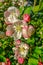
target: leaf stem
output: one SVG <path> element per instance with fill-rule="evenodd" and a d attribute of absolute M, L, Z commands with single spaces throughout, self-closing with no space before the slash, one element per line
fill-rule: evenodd
<path fill-rule="evenodd" d="M 34 7 L 36 4 L 37 0 L 34 0 Z"/>
<path fill-rule="evenodd" d="M 39 3 L 39 9 L 41 7 L 42 1 L 43 0 L 40 0 Z"/>

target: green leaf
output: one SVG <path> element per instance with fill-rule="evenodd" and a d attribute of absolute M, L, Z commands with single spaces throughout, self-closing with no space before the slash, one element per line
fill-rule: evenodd
<path fill-rule="evenodd" d="M 23 12 L 24 8 L 25 7 L 20 7 L 19 10 L 20 10 L 20 14 Z"/>
<path fill-rule="evenodd" d="M 0 55 L 0 62 L 5 62 L 6 60 L 6 58 L 4 56 Z"/>
<path fill-rule="evenodd" d="M 41 55 L 41 48 L 40 47 L 36 47 L 34 51 L 36 54 Z"/>
<path fill-rule="evenodd" d="M 43 54 L 41 54 L 41 57 L 43 63 Z"/>
<path fill-rule="evenodd" d="M 2 1 L 1 3 L 0 1 L 0 8 L 3 4 Z"/>
<path fill-rule="evenodd" d="M 29 58 L 28 63 L 28 65 L 38 65 L 38 60 L 34 58 Z"/>
<path fill-rule="evenodd" d="M 0 23 L 0 29 L 2 29 L 2 23 Z"/>
<path fill-rule="evenodd" d="M 32 10 L 32 6 L 29 6 L 29 8 L 28 6 L 24 12 L 24 14 L 30 14 L 31 10 Z"/>
<path fill-rule="evenodd" d="M 35 6 L 34 6 L 32 10 L 33 10 L 34 14 L 35 13 L 39 11 L 39 5 Z"/>
<path fill-rule="evenodd" d="M 35 53 L 33 53 L 32 56 L 33 57 L 38 59 L 39 57 L 39 55 Z"/>
<path fill-rule="evenodd" d="M 26 40 L 28 41 L 26 41 L 28 44 L 32 44 L 32 46 L 35 42 L 35 38 L 33 37 Z"/>
<path fill-rule="evenodd" d="M 43 8 L 43 2 L 41 2 L 41 5 L 40 10 L 42 10 Z"/>

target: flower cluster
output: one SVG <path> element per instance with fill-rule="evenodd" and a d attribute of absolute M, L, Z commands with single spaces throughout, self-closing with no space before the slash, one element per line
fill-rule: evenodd
<path fill-rule="evenodd" d="M 27 22 L 31 21 L 30 20 L 30 15 L 26 14 L 23 15 L 23 20 L 20 20 L 17 18 L 19 15 L 20 14 L 18 9 L 14 7 L 9 7 L 7 11 L 6 10 L 4 14 L 5 18 L 5 24 L 7 24 L 6 32 L 6 36 L 14 36 L 14 40 L 16 37 L 16 39 L 20 39 L 22 35 L 25 39 L 26 39 L 30 37 L 31 37 L 31 35 L 35 32 L 35 28 L 31 25 L 28 26 Z"/>
<path fill-rule="evenodd" d="M 26 57 L 28 53 L 29 48 L 29 44 L 28 46 L 27 44 L 22 42 L 23 41 L 17 40 L 14 42 L 15 47 L 13 47 L 14 57 L 14 59 L 18 60 L 18 61 L 21 65 L 24 61 L 24 60 Z"/>
<path fill-rule="evenodd" d="M 35 28 L 31 25 L 26 24 L 29 22 L 30 22 L 30 15 L 26 14 L 23 15 L 23 20 L 19 20 L 18 17 L 20 14 L 19 10 L 15 7 L 9 7 L 7 11 L 6 10 L 4 14 L 5 20 L 5 24 L 7 25 L 6 30 L 6 36 L 9 36 L 14 38 L 14 43 L 15 47 L 13 48 L 14 56 L 15 59 L 19 61 L 17 62 L 21 64 L 24 62 L 24 58 L 25 60 L 27 53 L 28 55 L 29 46 L 25 43 L 22 42 L 18 39 L 21 39 L 22 36 L 24 39 L 27 39 L 31 37 L 31 35 L 33 35 L 35 31 Z"/>

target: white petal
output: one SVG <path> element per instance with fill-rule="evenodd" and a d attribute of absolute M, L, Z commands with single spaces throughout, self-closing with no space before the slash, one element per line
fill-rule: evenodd
<path fill-rule="evenodd" d="M 14 12 L 17 17 L 20 15 L 19 10 L 15 7 L 9 7 L 8 10 L 10 12 Z"/>
<path fill-rule="evenodd" d="M 19 63 L 15 64 L 18 65 L 19 65 Z"/>
<path fill-rule="evenodd" d="M 10 23 L 14 23 L 18 21 L 18 20 L 14 15 L 10 15 L 8 18 L 8 20 Z"/>
<path fill-rule="evenodd" d="M 16 56 L 14 54 L 14 59 L 17 60 Z"/>
<path fill-rule="evenodd" d="M 26 44 L 25 44 L 22 46 L 26 49 L 29 49 L 29 46 Z"/>
<path fill-rule="evenodd" d="M 13 52 L 18 48 L 15 47 L 11 49 L 13 50 Z"/>
<path fill-rule="evenodd" d="M 21 32 L 17 32 L 17 38 L 20 39 L 22 35 L 22 33 Z"/>
<path fill-rule="evenodd" d="M 17 8 L 12 6 L 8 8 L 8 11 L 11 11 L 15 9 L 15 8 Z"/>

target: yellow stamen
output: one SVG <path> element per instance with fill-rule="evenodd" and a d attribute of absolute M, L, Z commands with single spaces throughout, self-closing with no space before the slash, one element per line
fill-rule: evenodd
<path fill-rule="evenodd" d="M 20 48 L 20 52 L 24 52 L 25 49 L 24 48 Z"/>
<path fill-rule="evenodd" d="M 21 28 L 18 24 L 16 27 L 17 32 L 18 31 L 22 30 L 21 29 Z"/>

